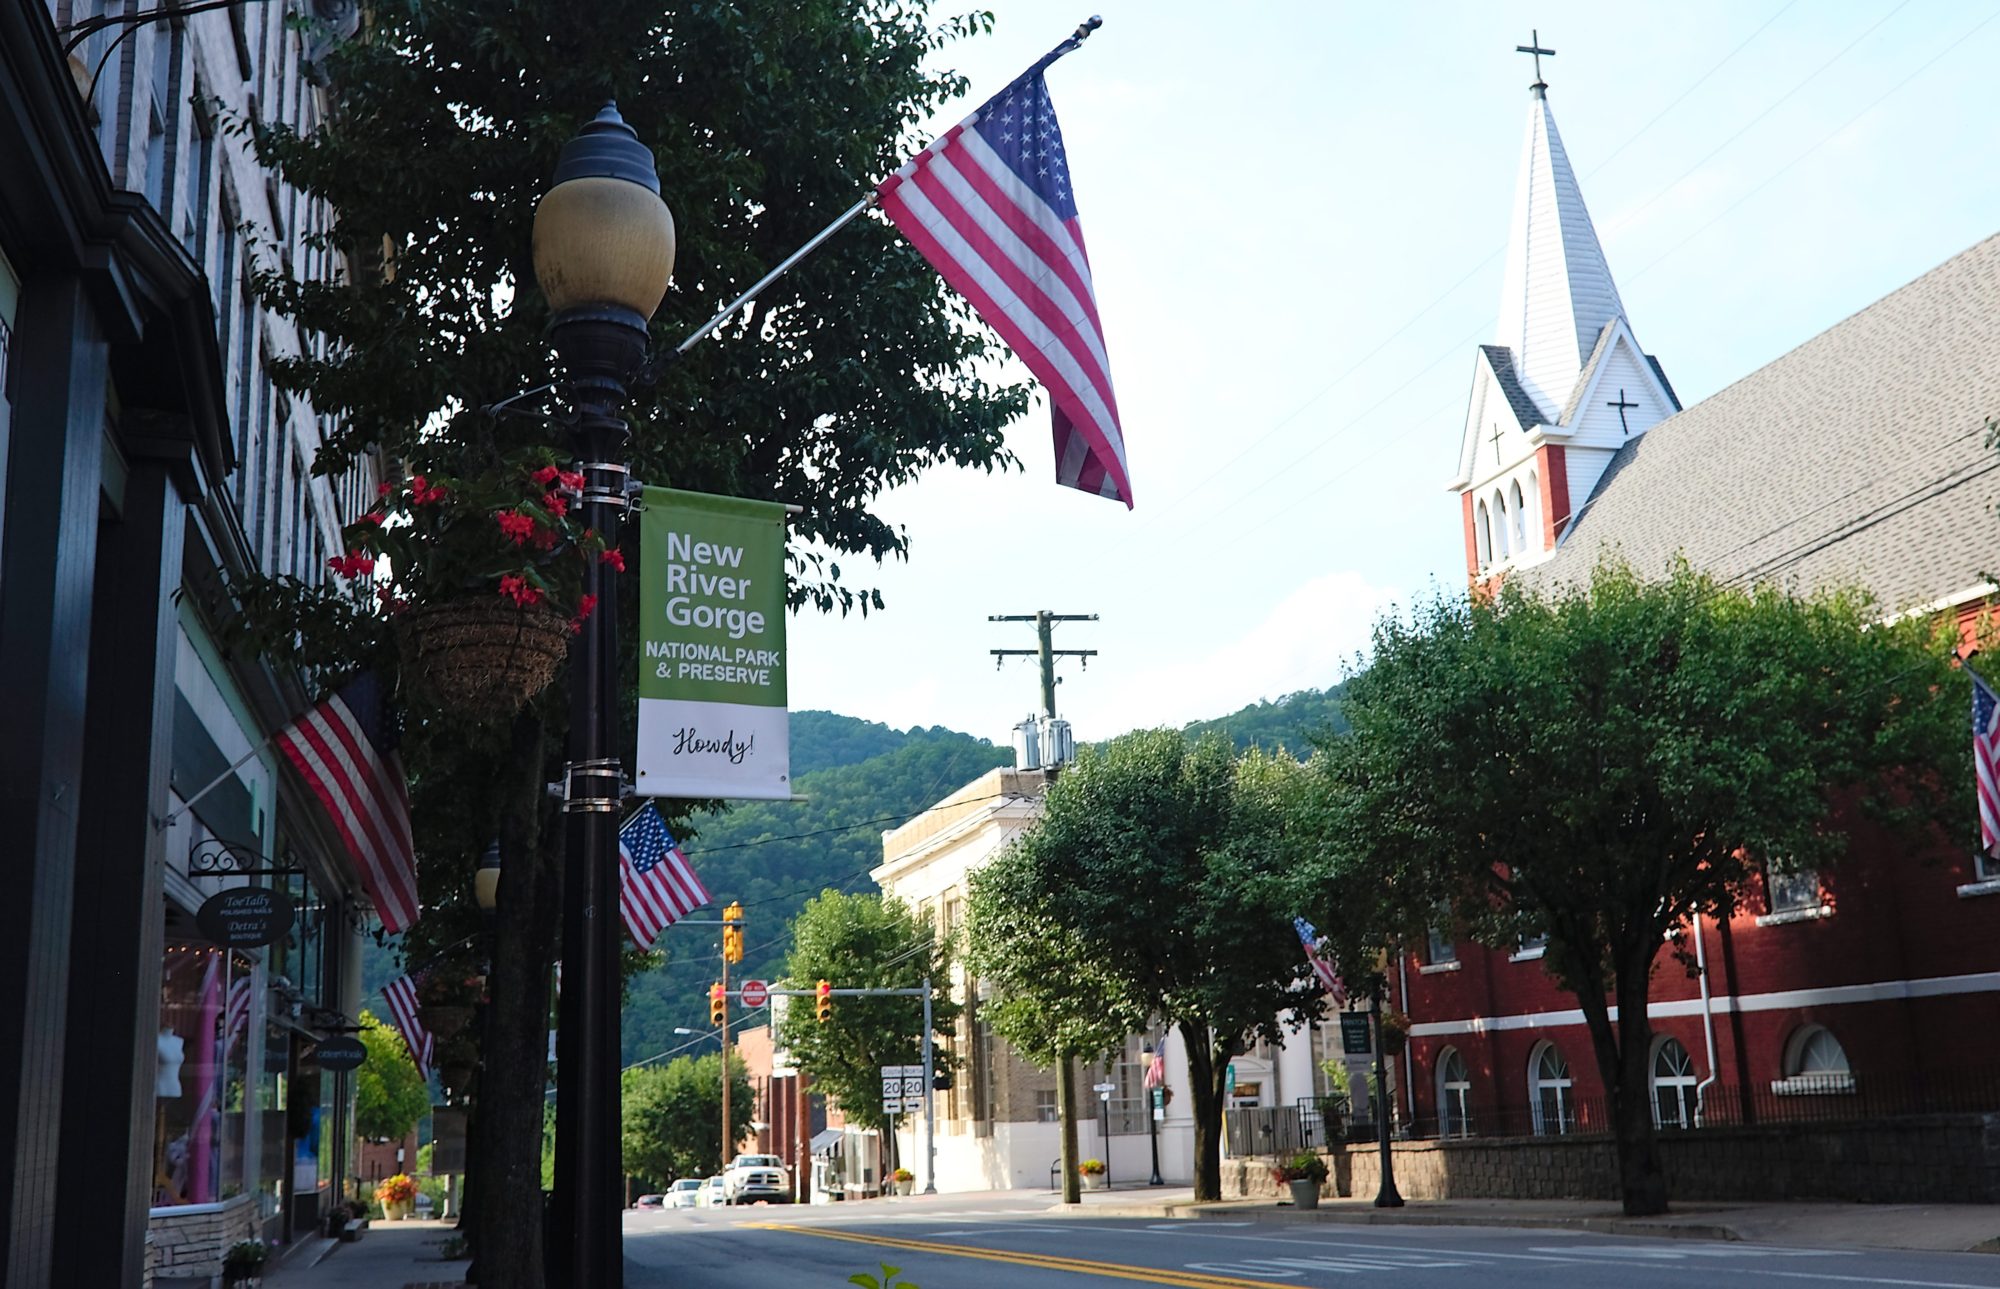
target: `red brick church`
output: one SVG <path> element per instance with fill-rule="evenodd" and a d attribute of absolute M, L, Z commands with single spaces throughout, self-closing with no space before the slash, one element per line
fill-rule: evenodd
<path fill-rule="evenodd" d="M 1644 349 L 1622 302 L 1552 117 L 1545 85 L 1533 86 L 1507 255 L 1499 335 L 1478 350 L 1453 489 L 1461 496 L 1468 578 L 1580 578 L 1612 552 L 1643 572 L 1662 572 L 1676 552 L 1720 577 L 1808 587 L 1830 582 L 1863 583 L 1890 612 L 1953 613 L 1965 624 L 1996 590 L 1986 574 L 2000 567 L 2000 453 L 1987 446 L 1987 417 L 2000 414 L 2000 236 L 1980 243 L 1700 403 L 1683 409 L 1662 364 Z M 1695 978 L 1664 953 L 1653 985 L 1655 1117 L 1663 1127 L 1863 1117 L 1931 1110 L 2000 1110 L 2000 861 L 1972 852 L 1970 819 L 1965 851 L 1921 854 L 1859 829 L 1850 862 L 1820 874 L 1775 875 L 1734 919 L 1684 928 L 1686 956 L 1706 968 Z M 1581 1011 L 1541 970 L 1539 944 L 1492 952 L 1437 930 L 1424 951 L 1398 964 L 1397 1004 L 1412 1021 L 1399 1108 L 1421 1136 L 1556 1134 L 1609 1128 Z"/>

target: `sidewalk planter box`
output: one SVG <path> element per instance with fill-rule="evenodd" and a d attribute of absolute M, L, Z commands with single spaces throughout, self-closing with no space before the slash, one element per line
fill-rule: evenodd
<path fill-rule="evenodd" d="M 913 1192 L 915 1179 L 911 1179 L 897 1179 L 893 1181 L 895 1193 L 899 1196 L 910 1196 Z"/>
<path fill-rule="evenodd" d="M 1301 1210 L 1313 1210 L 1319 1206 L 1319 1183 L 1309 1179 L 1292 1180 L 1288 1184 L 1293 1205 Z"/>
<path fill-rule="evenodd" d="M 1087 1173 L 1082 1175 L 1083 1188 L 1092 1191 L 1108 1189 L 1108 1176 L 1104 1173 Z"/>

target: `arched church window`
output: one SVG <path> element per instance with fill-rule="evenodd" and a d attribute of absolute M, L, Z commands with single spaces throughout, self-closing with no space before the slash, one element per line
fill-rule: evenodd
<path fill-rule="evenodd" d="M 1689 1052 L 1677 1039 L 1663 1036 L 1656 1043 L 1651 1070 L 1655 1126 L 1662 1128 L 1689 1128 L 1694 1126 L 1697 1078 Z"/>
<path fill-rule="evenodd" d="M 1469 1104 L 1470 1082 L 1465 1060 L 1457 1049 L 1448 1047 L 1439 1059 L 1436 1066 L 1438 1111 L 1440 1135 L 1447 1137 L 1462 1137 L 1471 1135 L 1471 1120 Z"/>
<path fill-rule="evenodd" d="M 1784 1077 L 1773 1084 L 1773 1092 L 1779 1095 L 1805 1095 L 1854 1092 L 1855 1084 L 1846 1053 L 1837 1039 L 1823 1026 L 1808 1024 L 1795 1031 L 1786 1045 L 1783 1069 Z"/>
<path fill-rule="evenodd" d="M 1572 1078 L 1567 1063 L 1553 1043 L 1543 1041 L 1530 1053 L 1529 1076 L 1533 1130 L 1536 1135 L 1560 1135 L 1575 1131 L 1576 1126 Z"/>
<path fill-rule="evenodd" d="M 1480 501 L 1476 506 L 1475 529 L 1476 550 L 1478 563 L 1483 568 L 1493 561 L 1489 511 L 1484 501 Z"/>
<path fill-rule="evenodd" d="M 1495 558 L 1501 560 L 1507 559 L 1512 549 L 1509 543 L 1507 506 L 1503 495 L 1497 488 L 1491 500 L 1495 519 L 1493 539 Z"/>
<path fill-rule="evenodd" d="M 1510 510 L 1513 527 L 1513 546 L 1516 551 L 1525 551 L 1527 548 L 1524 499 L 1520 483 L 1516 481 L 1511 485 Z"/>

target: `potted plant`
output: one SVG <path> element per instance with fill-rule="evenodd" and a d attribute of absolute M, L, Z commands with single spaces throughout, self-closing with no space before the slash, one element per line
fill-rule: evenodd
<path fill-rule="evenodd" d="M 914 1175 L 912 1171 L 903 1167 L 898 1167 L 892 1171 L 891 1177 L 898 1195 L 906 1196 L 912 1194 L 914 1182 Z"/>
<path fill-rule="evenodd" d="M 328 561 L 333 572 L 344 579 L 373 577 L 376 597 L 394 625 L 405 682 L 413 694 L 438 707 L 485 721 L 510 715 L 552 681 L 567 654 L 568 638 L 595 609 L 595 599 L 581 593 L 583 571 L 588 561 L 603 561 L 622 571 L 624 557 L 574 516 L 584 477 L 560 467 L 553 449 L 538 447 L 510 451 L 455 445 L 444 455 L 415 464 L 408 480 L 381 484 L 376 505 L 343 530 L 346 552 Z"/>
<path fill-rule="evenodd" d="M 417 1188 L 413 1180 L 407 1174 L 399 1173 L 385 1179 L 375 1190 L 375 1198 L 382 1206 L 385 1218 L 389 1220 L 406 1220 L 411 1215 Z"/>
<path fill-rule="evenodd" d="M 1108 1185 L 1108 1171 L 1105 1161 L 1095 1158 L 1087 1158 L 1080 1163 L 1078 1170 L 1082 1177 L 1085 1188 L 1093 1190 L 1106 1189 Z"/>
<path fill-rule="evenodd" d="M 231 1246 L 225 1253 L 223 1263 L 223 1281 L 226 1289 L 252 1289 L 261 1283 L 261 1273 L 268 1256 L 268 1247 L 260 1239 L 245 1239 Z"/>
<path fill-rule="evenodd" d="M 1303 1210 L 1316 1209 L 1320 1198 L 1320 1186 L 1326 1179 L 1329 1172 L 1325 1159 L 1316 1152 L 1304 1151 L 1273 1167 L 1274 1180 L 1289 1187 L 1294 1206 Z"/>

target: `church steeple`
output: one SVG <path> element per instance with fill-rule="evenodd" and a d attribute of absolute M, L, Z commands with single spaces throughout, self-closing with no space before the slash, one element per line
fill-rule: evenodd
<path fill-rule="evenodd" d="M 1534 56 L 1536 67 L 1506 252 L 1497 343 L 1479 346 L 1456 474 L 1449 485 L 1462 501 L 1468 573 L 1477 581 L 1547 559 L 1596 488 L 1616 452 L 1680 408 L 1658 364 L 1638 347 L 1550 109 L 1540 61 L 1556 51 L 1541 46 L 1538 35 L 1518 51 Z"/>
<path fill-rule="evenodd" d="M 1509 236 L 1496 341 L 1512 351 L 1519 380 L 1553 423 L 1567 402 L 1605 324 L 1625 316 L 1623 306 L 1555 123 L 1543 83 L 1538 78 L 1532 93 Z"/>

